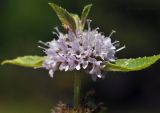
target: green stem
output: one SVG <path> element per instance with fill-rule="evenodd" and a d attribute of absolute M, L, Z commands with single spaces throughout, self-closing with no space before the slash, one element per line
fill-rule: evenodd
<path fill-rule="evenodd" d="M 80 104 L 80 96 L 81 82 L 81 78 L 79 73 L 75 72 L 74 73 L 74 108 L 78 108 Z"/>

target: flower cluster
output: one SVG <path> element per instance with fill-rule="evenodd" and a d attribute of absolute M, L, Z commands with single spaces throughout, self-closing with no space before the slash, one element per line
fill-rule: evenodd
<path fill-rule="evenodd" d="M 51 111 L 51 113 L 93 113 L 94 112 L 94 108 L 93 110 L 89 108 L 85 107 L 80 107 L 77 109 L 75 109 L 69 106 L 68 105 L 61 102 L 59 102 Z"/>
<path fill-rule="evenodd" d="M 63 71 L 61 70 L 67 71 L 78 70 L 83 69 L 88 70 L 89 74 L 93 75 L 92 78 L 96 79 L 97 77 L 101 78 L 102 77 L 101 68 L 102 68 L 104 63 L 109 62 L 114 62 L 115 60 L 115 53 L 120 50 L 124 48 L 125 47 L 122 47 L 118 49 L 116 49 L 116 45 L 120 42 L 116 41 L 112 43 L 110 36 L 116 31 L 112 31 L 112 32 L 109 36 L 105 37 L 105 36 L 98 32 L 98 28 L 92 30 L 90 26 L 90 21 L 88 21 L 88 29 L 83 31 L 77 30 L 73 33 L 70 29 L 66 34 L 61 33 L 56 27 L 57 32 L 53 32 L 58 36 L 58 40 L 53 39 L 51 42 L 44 43 L 47 47 L 46 49 L 45 47 L 46 58 L 44 62 L 43 67 L 50 71 L 49 72 L 49 73 L 52 78 L 53 76 L 55 71 L 58 70 Z"/>

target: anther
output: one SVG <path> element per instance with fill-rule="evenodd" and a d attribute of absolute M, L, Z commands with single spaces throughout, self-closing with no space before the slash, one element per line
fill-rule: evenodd
<path fill-rule="evenodd" d="M 117 32 L 114 30 L 113 29 L 109 36 L 110 37 L 115 33 Z"/>

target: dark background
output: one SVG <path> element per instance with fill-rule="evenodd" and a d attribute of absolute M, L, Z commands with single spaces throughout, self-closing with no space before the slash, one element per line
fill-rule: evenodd
<path fill-rule="evenodd" d="M 112 40 L 119 40 L 122 45 L 126 45 L 126 49 L 117 53 L 117 58 L 126 58 L 142 56 L 148 56 L 160 53 L 160 1 L 158 0 L 54 0 L 54 2 L 74 13 L 80 14 L 83 6 L 89 3 L 93 3 L 93 5 L 89 18 L 93 20 L 92 24 L 93 28 L 98 27 L 108 36 L 112 29 L 116 30 L 118 32 L 113 36 Z M 71 72 L 64 73 L 62 72 L 57 72 L 52 80 L 48 75 L 48 71 L 39 69 L 35 70 L 30 68 L 26 68 L 9 65 L 0 66 L 0 113 L 50 113 L 50 109 L 60 100 L 71 103 L 72 95 L 73 77 Z M 55 26 L 61 27 L 57 17 L 47 3 L 49 2 L 53 2 L 53 0 L 0 0 L 0 61 L 25 55 L 44 55 L 41 49 L 37 48 L 38 44 L 38 40 L 47 41 L 52 40 L 53 37 L 52 32 Z M 91 89 L 95 89 L 96 93 L 95 92 L 96 101 L 99 102 L 103 101 L 108 108 L 108 113 L 160 113 L 160 77 L 159 73 L 160 69 L 160 61 L 149 68 L 141 71 L 127 73 L 109 72 L 104 80 L 101 79 L 95 82 L 91 81 L 90 75 L 84 75 L 83 89 L 83 93 Z"/>

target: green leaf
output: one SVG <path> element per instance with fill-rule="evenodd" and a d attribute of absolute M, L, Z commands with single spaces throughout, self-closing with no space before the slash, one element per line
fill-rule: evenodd
<path fill-rule="evenodd" d="M 118 59 L 114 62 L 116 63 L 106 63 L 105 68 L 104 66 L 103 70 L 110 71 L 118 71 L 125 72 L 136 71 L 144 69 L 150 66 L 160 59 L 160 55 L 156 55 L 148 57 L 144 57 L 140 58 L 142 57 L 137 58 L 133 59 L 135 58 L 125 59 Z"/>
<path fill-rule="evenodd" d="M 10 60 L 6 60 L 1 63 L 2 65 L 5 64 L 12 64 L 20 66 L 29 67 L 35 67 L 36 68 L 41 67 L 44 60 L 44 57 L 40 56 L 24 56 L 22 57 L 18 57 L 15 59 Z"/>
<path fill-rule="evenodd" d="M 86 20 L 92 6 L 92 4 L 88 4 L 90 5 L 86 5 L 83 10 L 82 12 L 81 19 L 82 24 L 83 28 L 84 28 Z"/>
<path fill-rule="evenodd" d="M 53 3 L 48 3 L 51 7 L 56 13 L 61 22 L 64 27 L 67 27 L 65 26 L 70 27 L 74 32 L 76 29 L 76 24 L 75 20 L 72 16 L 72 14 L 71 14 L 66 10 L 59 6 Z"/>
<path fill-rule="evenodd" d="M 78 15 L 76 14 L 70 13 L 76 24 L 76 29 L 78 29 L 82 31 L 82 26 L 81 21 Z"/>

